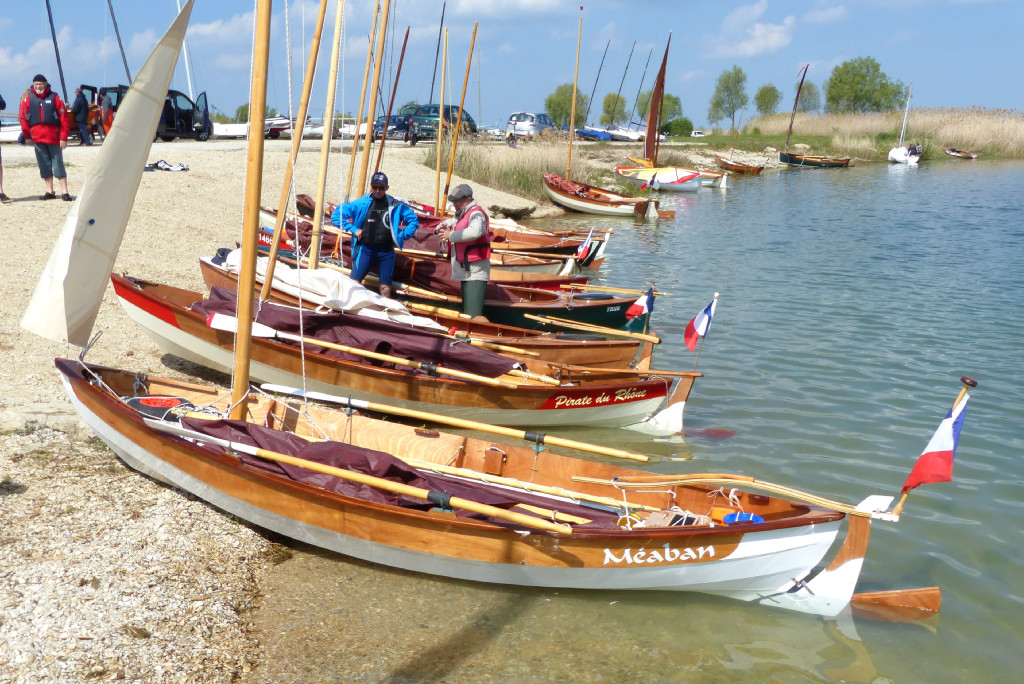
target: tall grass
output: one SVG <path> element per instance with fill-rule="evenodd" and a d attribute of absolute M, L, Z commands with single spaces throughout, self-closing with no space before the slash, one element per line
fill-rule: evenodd
<path fill-rule="evenodd" d="M 544 201 L 548 198 L 543 188 L 542 176 L 546 172 L 552 172 L 564 177 L 566 172 L 568 145 L 566 140 L 558 136 L 545 136 L 539 138 L 519 141 L 514 148 L 505 144 L 459 137 L 455 165 L 459 175 L 486 186 L 537 202 Z M 623 149 L 589 145 L 585 150 L 574 145 L 573 150 L 571 176 L 572 180 L 628 193 L 637 189 L 627 187 L 613 172 L 614 166 L 623 162 Z M 424 150 L 424 164 L 432 167 L 436 165 L 436 147 L 431 145 Z M 450 157 L 450 140 L 445 138 L 442 142 L 442 161 Z M 447 160 L 441 163 L 446 169 Z"/>
<path fill-rule="evenodd" d="M 923 141 L 927 147 L 954 147 L 1006 158 L 1024 158 L 1024 111 L 972 107 L 939 109 L 927 108 L 913 109 L 909 111 L 906 140 Z M 885 156 L 892 143 L 898 139 L 903 117 L 902 110 L 883 113 L 810 115 L 798 112 L 793 125 L 792 143 L 808 137 L 828 137 L 836 151 L 868 159 Z M 765 136 L 784 136 L 789 126 L 790 113 L 752 118 L 744 131 Z"/>

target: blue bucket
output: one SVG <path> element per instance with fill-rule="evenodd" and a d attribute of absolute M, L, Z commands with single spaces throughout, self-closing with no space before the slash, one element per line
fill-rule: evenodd
<path fill-rule="evenodd" d="M 740 512 L 736 512 L 725 515 L 723 519 L 724 523 L 728 525 L 742 523 L 763 523 L 764 519 L 756 514 Z"/>

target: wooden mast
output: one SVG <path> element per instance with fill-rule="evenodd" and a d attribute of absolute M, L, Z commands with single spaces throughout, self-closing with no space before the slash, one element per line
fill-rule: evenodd
<path fill-rule="evenodd" d="M 572 96 L 569 126 L 569 141 L 565 179 L 570 181 L 572 151 L 572 142 L 574 134 L 576 101 L 580 46 L 582 34 L 582 14 L 579 20 L 578 37 Z"/>
<path fill-rule="evenodd" d="M 384 44 L 387 28 L 387 22 L 390 8 L 391 0 L 385 0 L 380 25 L 380 30 L 377 37 L 376 61 L 368 108 L 367 129 L 364 135 L 364 143 L 359 184 L 357 188 L 359 194 L 362 195 L 365 189 L 367 171 L 369 163 L 370 148 L 372 141 L 372 125 L 377 99 L 378 87 L 383 60 Z"/>
<path fill-rule="evenodd" d="M 789 143 L 797 109 L 799 98 L 809 65 L 808 63 L 802 70 L 802 75 L 797 91 L 791 116 L 786 142 L 786 151 L 788 152 Z"/>
<path fill-rule="evenodd" d="M 435 148 L 436 154 L 434 215 L 444 215 L 445 211 L 444 203 L 447 199 L 440 196 L 441 142 L 443 135 L 445 117 L 444 106 L 444 101 L 447 70 L 447 43 L 448 31 L 445 27 L 443 37 L 442 69 L 439 104 L 439 120 L 437 126 Z"/>
<path fill-rule="evenodd" d="M 238 294 L 239 329 L 236 335 L 230 418 L 243 420 L 246 410 L 246 398 L 249 387 L 249 359 L 251 352 L 252 313 L 255 296 L 254 290 L 264 150 L 264 133 L 272 0 L 257 0 L 250 102 L 250 122 L 243 215 L 242 258 L 240 270 Z"/>
<path fill-rule="evenodd" d="M 389 125 L 401 72 L 410 29 L 407 25 L 397 69 L 388 107 L 385 117 L 385 121 L 376 161 L 374 171 L 379 171 L 383 153 L 387 137 L 387 132 Z"/>
<path fill-rule="evenodd" d="M 374 21 L 368 41 L 368 47 L 359 107 L 354 124 L 353 142 L 351 151 L 349 169 L 343 201 L 348 202 L 351 196 L 351 190 L 358 148 L 359 132 L 361 126 L 367 85 L 373 52 L 373 45 L 377 30 L 380 5 L 380 0 L 377 0 L 374 15 Z"/>
<path fill-rule="evenodd" d="M 462 92 L 460 100 L 459 110 L 452 142 L 451 147 L 449 163 L 443 196 L 447 197 L 453 170 L 456 148 L 461 126 L 465 96 L 471 69 L 473 54 L 475 47 L 475 39 L 478 28 L 478 22 L 475 22 L 473 31 Z"/>
<path fill-rule="evenodd" d="M 294 122 L 298 127 L 297 131 L 293 125 L 291 151 L 286 168 L 284 181 L 278 205 L 278 211 L 273 238 L 268 260 L 267 271 L 260 295 L 261 302 L 267 300 L 271 292 L 280 239 L 286 218 L 287 201 L 293 187 L 294 166 L 300 146 L 308 109 L 308 105 L 315 72 L 325 18 L 328 0 L 321 0 L 319 12 L 311 44 L 296 121 Z"/>
<path fill-rule="evenodd" d="M 338 0 L 337 5 L 335 27 L 327 89 L 324 129 L 322 136 L 321 155 L 312 222 L 312 232 L 307 267 L 315 270 L 319 262 L 320 246 L 322 235 L 323 213 L 325 189 L 333 127 L 335 98 L 343 19 L 344 0 Z"/>

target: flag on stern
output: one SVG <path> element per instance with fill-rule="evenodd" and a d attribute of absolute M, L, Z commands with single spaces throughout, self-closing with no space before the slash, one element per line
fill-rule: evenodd
<path fill-rule="evenodd" d="M 653 311 L 653 303 L 654 301 L 653 288 L 650 288 L 647 292 L 643 294 L 632 304 L 628 308 L 625 313 L 626 320 L 628 320 L 645 315 Z"/>
<path fill-rule="evenodd" d="M 962 400 L 952 408 L 942 422 L 919 458 L 903 486 L 901 493 L 905 494 L 910 490 L 922 484 L 952 481 L 953 461 L 965 415 L 965 411 L 969 398 L 969 394 L 964 394 Z"/>
<path fill-rule="evenodd" d="M 592 242 L 593 228 L 591 228 L 586 239 L 578 248 L 576 254 L 576 260 L 581 263 L 589 256 L 592 248 Z"/>
<path fill-rule="evenodd" d="M 708 333 L 717 302 L 717 292 L 715 297 L 711 303 L 697 314 L 688 324 L 684 333 L 684 340 L 686 347 L 691 351 L 695 351 L 698 338 L 705 337 Z"/>

